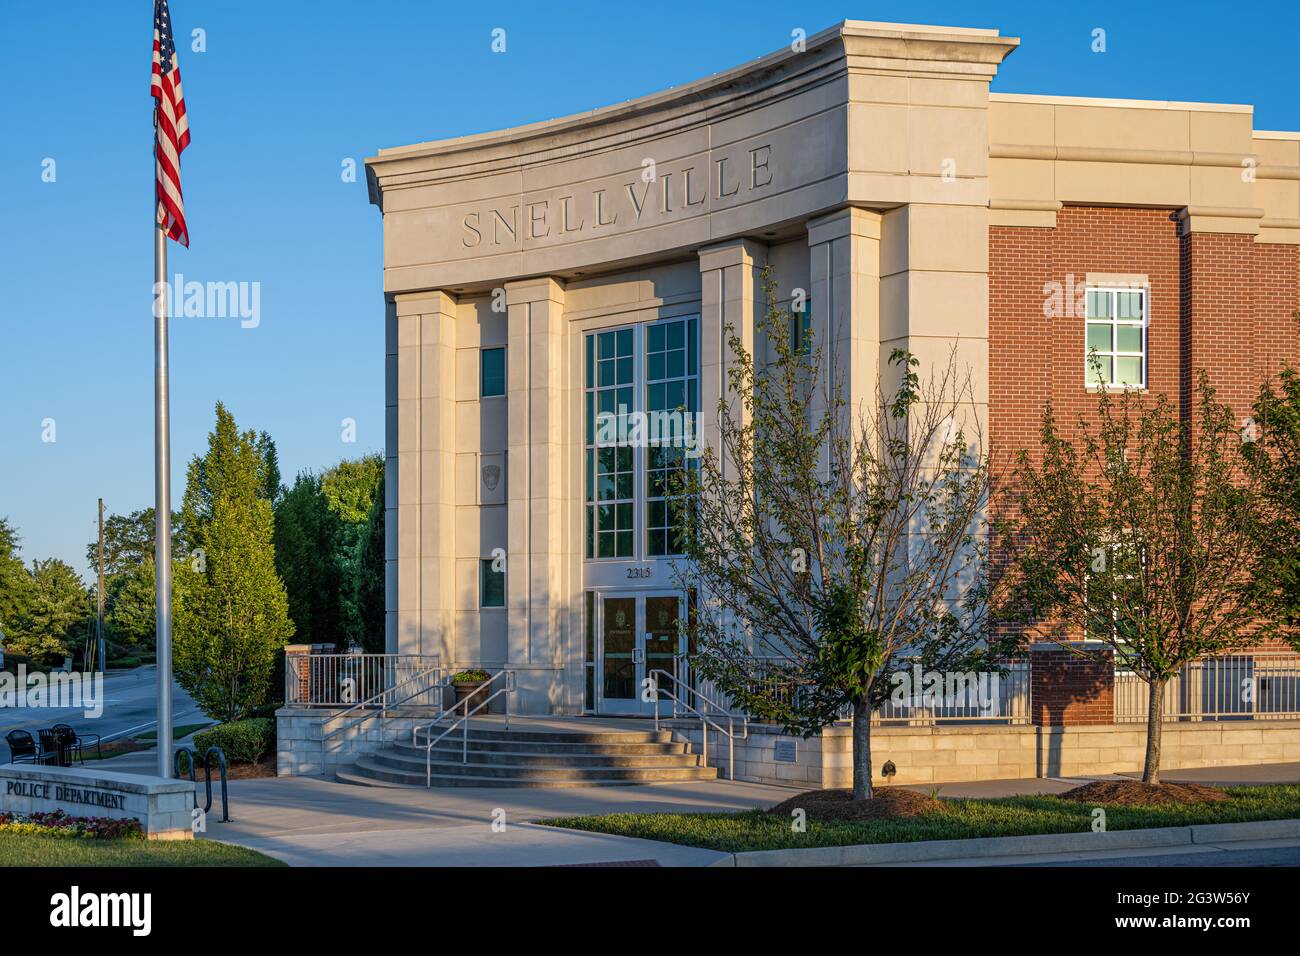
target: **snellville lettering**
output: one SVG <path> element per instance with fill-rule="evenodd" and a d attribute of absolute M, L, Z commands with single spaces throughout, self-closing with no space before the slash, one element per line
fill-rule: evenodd
<path fill-rule="evenodd" d="M 485 243 L 490 246 L 513 245 L 522 240 L 533 241 L 614 226 L 620 223 L 641 223 L 646 215 L 662 218 L 681 211 L 704 206 L 711 192 L 714 199 L 730 199 L 744 190 L 755 191 L 772 184 L 771 147 L 766 145 L 749 149 L 743 158 L 725 156 L 670 171 L 661 171 L 654 180 L 644 181 L 638 177 L 617 190 L 606 187 L 592 189 L 583 197 L 573 194 L 550 200 L 525 200 L 517 204 L 466 213 L 462 220 L 462 247 L 475 248 Z"/>
<path fill-rule="evenodd" d="M 10 795 L 70 804 L 94 806 L 103 808 L 121 810 L 125 809 L 125 795 L 100 790 L 77 787 L 69 785 L 44 783 L 25 781 L 8 781 L 6 785 L 6 793 Z"/>

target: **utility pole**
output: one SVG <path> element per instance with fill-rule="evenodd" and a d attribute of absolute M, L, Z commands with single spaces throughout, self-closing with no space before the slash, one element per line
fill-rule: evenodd
<path fill-rule="evenodd" d="M 100 672 L 106 672 L 106 652 L 103 620 L 104 616 L 104 544 L 103 499 L 98 498 L 98 564 L 96 637 L 97 641 L 96 660 Z"/>

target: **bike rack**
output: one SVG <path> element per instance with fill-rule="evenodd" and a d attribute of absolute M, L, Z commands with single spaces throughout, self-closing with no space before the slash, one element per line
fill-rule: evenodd
<path fill-rule="evenodd" d="M 206 815 L 211 809 L 213 800 L 212 787 L 212 759 L 215 753 L 220 777 L 222 808 L 222 816 L 220 822 L 230 822 L 228 810 L 227 764 L 222 748 L 215 746 L 208 748 L 204 755 L 204 762 L 206 801 L 203 811 Z M 174 772 L 180 777 L 180 754 L 188 754 L 189 776 L 191 783 L 196 783 L 195 770 L 197 762 L 197 753 L 192 747 L 183 746 L 174 751 Z M 197 793 L 194 793 L 194 805 L 197 809 Z"/>

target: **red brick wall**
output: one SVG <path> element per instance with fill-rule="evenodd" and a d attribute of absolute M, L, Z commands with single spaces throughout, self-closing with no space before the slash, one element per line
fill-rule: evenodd
<path fill-rule="evenodd" d="M 1190 414 L 1194 370 L 1204 366 L 1219 395 L 1244 420 L 1260 384 L 1286 364 L 1300 361 L 1300 337 L 1291 313 L 1300 306 L 1300 246 L 1256 243 L 1253 236 L 1199 233 L 1181 237 L 1176 210 L 1077 206 L 1068 206 L 1059 211 L 1055 229 L 991 226 L 989 273 L 989 431 L 996 471 L 1006 477 L 1013 457 L 1020 449 L 1037 450 L 1042 407 L 1050 397 L 1062 424 L 1069 424 L 1096 406 L 1084 383 L 1085 318 L 1069 291 L 1083 285 L 1089 272 L 1143 274 L 1149 278 L 1148 387 L 1152 393 L 1164 392 Z M 1046 315 L 1045 307 L 1054 288 L 1064 293 L 1065 314 Z"/>
<path fill-rule="evenodd" d="M 1031 709 L 1032 723 L 1037 726 L 1086 725 L 1112 724 L 1114 720 L 1114 665 L 1112 653 L 1106 648 L 1095 657 L 1084 657 L 1060 648 L 1053 650 L 1034 650 L 1031 655 Z"/>

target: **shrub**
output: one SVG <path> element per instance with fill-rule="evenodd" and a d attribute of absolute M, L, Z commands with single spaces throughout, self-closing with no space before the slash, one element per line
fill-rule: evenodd
<path fill-rule="evenodd" d="M 485 670 L 479 669 L 469 669 L 456 673 L 453 678 L 453 683 L 483 683 L 490 679 L 490 675 Z"/>
<path fill-rule="evenodd" d="M 222 724 L 194 735 L 194 743 L 200 762 L 209 747 L 220 747 L 224 753 L 228 763 L 258 763 L 268 753 L 274 750 L 276 745 L 276 721 L 270 718 L 247 718 Z"/>

